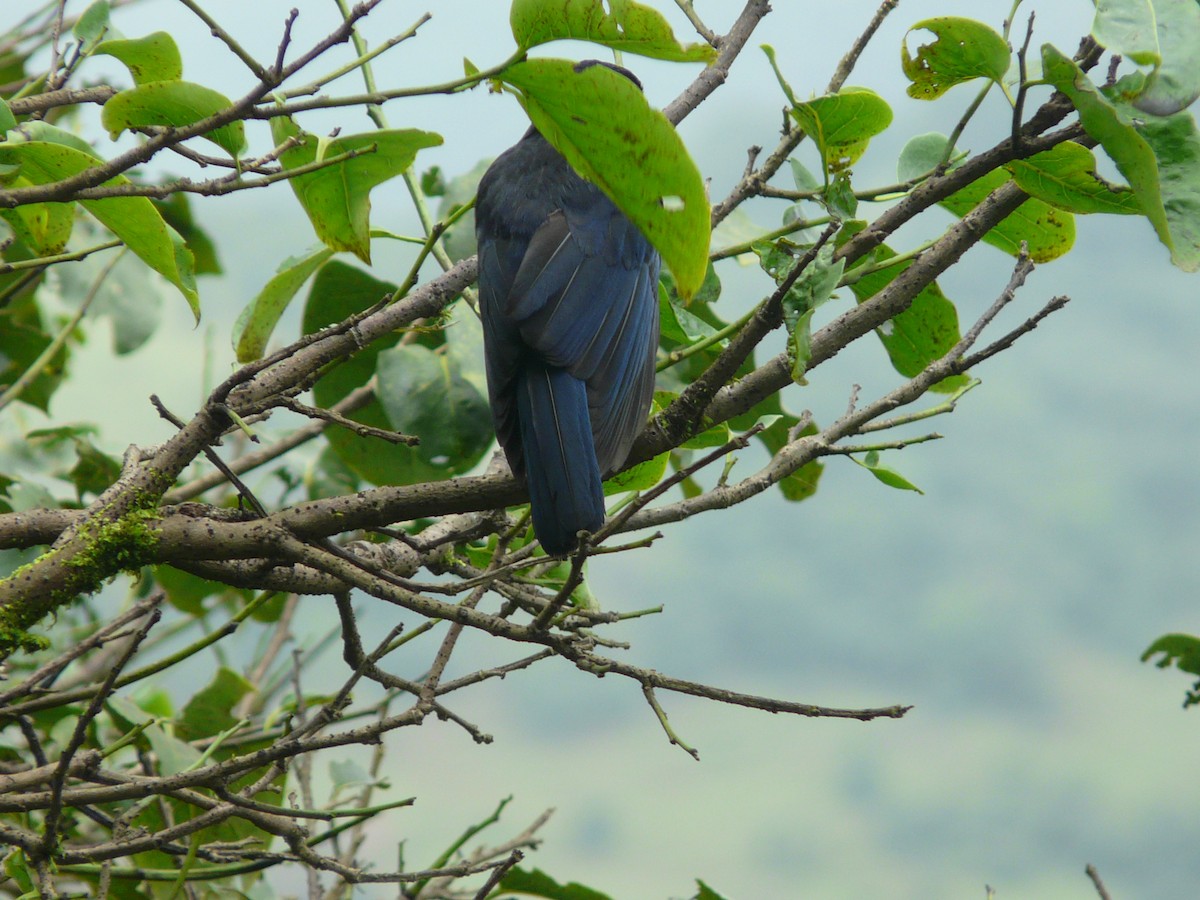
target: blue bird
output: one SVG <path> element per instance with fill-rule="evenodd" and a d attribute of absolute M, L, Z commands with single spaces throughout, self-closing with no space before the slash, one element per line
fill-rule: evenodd
<path fill-rule="evenodd" d="M 528 484 L 535 532 L 547 554 L 561 557 L 577 549 L 579 530 L 596 531 L 605 519 L 601 479 L 624 464 L 633 442 L 645 424 L 653 392 L 659 325 L 657 283 L 662 262 L 650 243 L 599 188 L 579 176 L 534 127 L 493 163 L 480 182 L 475 210 L 479 268 L 479 290 L 490 404 L 497 436 L 514 474 Z"/>

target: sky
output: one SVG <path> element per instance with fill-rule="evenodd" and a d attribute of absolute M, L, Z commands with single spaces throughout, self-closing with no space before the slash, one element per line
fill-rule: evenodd
<path fill-rule="evenodd" d="M 925 493 L 892 491 L 846 460 L 829 460 L 816 497 L 796 506 L 773 494 L 678 525 L 653 549 L 594 561 L 589 583 L 605 609 L 632 610 L 664 603 L 664 614 L 621 626 L 630 662 L 736 690 L 832 706 L 914 705 L 904 720 L 864 723 L 771 716 L 680 697 L 660 697 L 675 729 L 701 752 L 699 763 L 669 744 L 635 684 L 587 676 L 557 662 L 479 688 L 455 710 L 496 737 L 482 748 L 452 726 L 434 723 L 390 741 L 388 765 L 396 796 L 418 795 L 414 808 L 390 814 L 369 845 L 384 866 L 402 839 L 410 862 L 428 858 L 510 794 L 504 821 L 515 832 L 549 806 L 556 809 L 532 864 L 623 898 L 688 897 L 697 876 L 732 898 L 977 897 L 1095 897 L 1083 866 L 1095 864 L 1115 897 L 1194 898 L 1200 880 L 1195 774 L 1200 714 L 1179 709 L 1187 679 L 1138 662 L 1144 647 L 1165 631 L 1200 633 L 1200 476 L 1193 460 L 1200 445 L 1197 280 L 1174 269 L 1144 220 L 1079 218 L 1076 250 L 1035 272 L 999 328 L 1011 327 L 1057 293 L 1073 297 L 1067 308 L 976 373 L 984 382 L 934 427 L 946 437 L 886 457 Z M 104 404 L 112 443 L 160 441 L 166 432 L 140 391 L 113 391 L 114 385 L 146 385 L 178 412 L 195 408 L 203 392 L 195 372 L 224 373 L 231 321 L 283 259 L 313 242 L 289 194 L 284 190 L 196 205 L 201 221 L 218 236 L 228 275 L 202 284 L 205 321 L 195 330 L 183 303 L 166 300 L 159 331 L 144 351 L 114 361 L 96 339 L 76 363 L 94 377 L 74 379 L 55 400 L 55 416 L 86 419 Z M 775 145 L 783 100 L 757 43 L 770 42 L 798 95 L 821 93 L 837 60 L 876 7 L 860 0 L 830 5 L 778 0 L 724 87 L 679 129 L 718 198 L 741 176 L 749 144 Z M 850 83 L 872 86 L 892 104 L 896 121 L 856 166 L 856 185 L 891 183 L 902 144 L 916 134 L 949 128 L 975 93 L 962 86 L 934 105 L 904 97 L 898 50 L 908 27 L 927 16 L 961 13 L 963 4 L 903 0 L 868 50 Z M 463 55 L 484 67 L 511 53 L 506 4 L 444 0 L 418 35 L 381 58 L 380 84 L 435 83 L 460 74 Z M 465 95 L 398 101 L 385 107 L 392 126 L 431 128 L 447 139 L 419 160 L 455 176 L 515 142 L 527 124 L 513 99 L 476 90 Z M 235 96 L 249 86 L 245 74 L 179 3 L 149 0 L 116 20 L 129 36 L 164 28 L 183 46 L 185 74 Z M 869 339 L 841 354 L 784 396 L 788 407 L 827 422 L 842 411 L 855 383 L 867 399 L 898 381 Z M 969 322 L 1007 283 L 1011 259 L 982 246 L 939 282 Z M 259 56 L 269 56 L 290 3 L 210 4 L 208 8 Z M 1091 3 L 1038 2 L 1034 47 L 1047 39 L 1070 52 L 1090 23 Z M 654 103 L 665 106 L 696 70 L 628 57 Z M 722 306 L 740 311 L 763 295 L 765 278 L 726 263 Z M 989 100 L 959 145 L 981 151 L 1007 131 L 1007 107 Z M 414 222 L 398 182 L 375 193 L 375 225 L 410 232 Z M 387 1 L 369 19 L 370 42 L 405 30 L 426 7 Z M 302 2 L 295 36 L 300 47 L 328 31 L 333 4 Z M 303 121 L 309 129 L 367 130 L 371 124 L 358 112 Z M 951 222 L 948 213 L 908 227 L 894 244 L 917 245 Z M 380 253 L 376 275 L 397 280 L 408 266 L 402 253 Z M 1009 2 L 981 0 L 969 12 L 998 28 Z M 737 3 L 697 2 L 715 28 L 727 24 Z M 778 225 L 781 208 L 757 201 L 748 211 L 764 229 Z M 364 621 L 388 628 L 396 611 L 362 601 Z M 603 53 L 575 43 L 543 51 L 578 59 Z M 466 658 L 490 659 L 497 648 L 475 637 Z M 687 26 L 673 5 L 657 2 L 683 35 Z M 763 460 L 749 451 L 734 473 L 750 472 Z M 266 149 L 266 128 L 250 135 L 255 148 Z M 313 623 L 329 612 L 311 600 Z"/>

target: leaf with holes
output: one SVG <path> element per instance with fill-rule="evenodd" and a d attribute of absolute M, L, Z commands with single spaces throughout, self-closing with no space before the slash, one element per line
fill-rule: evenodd
<path fill-rule="evenodd" d="M 707 269 L 710 238 L 710 210 L 702 178 L 677 133 L 660 111 L 651 107 L 642 93 L 630 80 L 600 64 L 579 70 L 567 60 L 537 59 L 511 65 L 498 75 L 501 82 L 512 88 L 534 125 L 581 175 L 602 189 L 657 249 L 674 274 L 682 296 L 687 299 L 701 287 Z"/>
<path fill-rule="evenodd" d="M 628 52 L 652 58 L 678 62 L 712 62 L 716 57 L 716 50 L 707 44 L 681 44 L 676 38 L 669 24 L 658 11 L 631 0 L 557 0 L 551 3 L 544 0 L 514 0 L 510 13 L 510 23 L 513 35 L 519 46 L 525 49 L 559 39 L 584 40 L 599 44 L 621 52 Z"/>
<path fill-rule="evenodd" d="M 999 83 L 1009 69 L 1011 52 L 1005 39 L 984 23 L 960 17 L 946 16 L 919 21 L 910 29 L 901 45 L 902 69 L 911 82 L 906 92 L 913 98 L 927 100 L 937 99 L 955 85 L 979 78 L 986 78 Z M 910 54 L 907 41 L 912 33 L 921 30 L 935 34 L 934 42 L 920 45 L 914 55 Z"/>

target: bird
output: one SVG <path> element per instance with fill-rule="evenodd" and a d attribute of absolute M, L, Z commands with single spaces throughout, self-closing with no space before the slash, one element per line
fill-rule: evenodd
<path fill-rule="evenodd" d="M 527 484 L 534 532 L 547 556 L 566 556 L 578 550 L 580 531 L 596 532 L 605 518 L 602 478 L 621 468 L 646 421 L 653 395 L 659 328 L 658 281 L 662 259 L 644 235 L 596 185 L 581 177 L 533 125 L 518 142 L 497 158 L 480 181 L 475 207 L 479 299 L 490 407 L 497 437 L 514 475 Z M 627 69 L 588 60 L 575 66 L 577 72 L 591 65 L 604 65 L 641 84 Z"/>

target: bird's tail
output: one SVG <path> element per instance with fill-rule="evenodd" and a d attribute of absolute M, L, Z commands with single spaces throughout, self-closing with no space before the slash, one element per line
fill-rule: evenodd
<path fill-rule="evenodd" d="M 516 394 L 526 477 L 530 494 L 534 530 L 548 555 L 565 555 L 577 547 L 577 533 L 581 530 L 596 531 L 604 520 L 604 501 L 600 475 L 591 430 L 585 384 L 562 370 L 531 362 L 522 374 Z"/>

